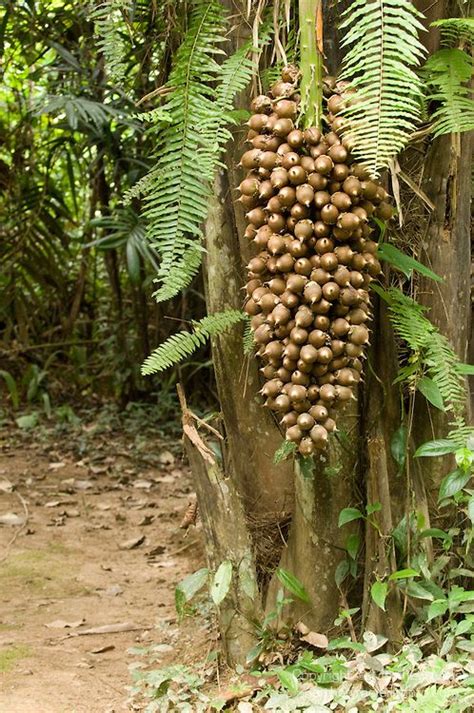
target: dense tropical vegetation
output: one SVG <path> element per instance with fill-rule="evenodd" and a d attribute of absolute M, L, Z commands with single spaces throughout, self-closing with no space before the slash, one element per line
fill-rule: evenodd
<path fill-rule="evenodd" d="M 186 453 L 192 467 L 209 564 L 176 587 L 179 616 L 192 613 L 194 600 L 208 585 L 228 663 L 270 669 L 280 680 L 273 710 L 312 710 L 311 706 L 387 706 L 387 710 L 467 710 L 472 701 L 473 600 L 474 434 L 468 378 L 473 375 L 470 208 L 474 105 L 471 88 L 474 25 L 468 2 L 390 0 L 253 2 L 108 0 L 79 8 L 64 0 L 4 3 L 1 31 L 4 74 L 0 117 L 3 142 L 0 150 L 2 229 L 0 310 L 2 377 L 9 406 L 17 409 L 28 400 L 49 417 L 64 399 L 64 383 L 73 384 L 75 398 L 157 399 L 164 418 L 178 411 L 174 389 L 178 381 Z M 297 450 L 262 397 L 257 327 L 269 322 L 244 306 L 244 283 L 256 279 L 251 213 L 258 200 L 236 192 L 245 174 L 239 160 L 258 132 L 247 134 L 251 108 L 268 105 L 270 114 L 283 96 L 295 99 L 297 129 L 321 131 L 350 155 L 348 173 L 357 161 L 360 181 L 379 181 L 392 208 L 370 220 L 375 269 L 370 287 L 371 335 L 357 396 L 338 416 L 327 447 L 316 455 Z M 354 690 L 324 698 L 357 661 L 386 645 L 389 651 L 373 670 L 398 674 L 409 670 L 431 688 L 416 701 L 411 690 L 358 698 Z M 153 675 L 140 681 L 150 693 L 164 696 L 172 679 L 180 675 L 196 700 L 166 698 L 164 710 L 206 710 L 211 701 L 200 697 L 198 683 L 182 670 L 164 673 L 156 690 Z M 308 645 L 339 652 L 318 658 L 289 645 L 296 632 Z M 433 659 L 444 672 L 454 665 L 462 672 L 449 689 L 433 674 Z M 271 176 L 242 161 L 258 185 Z M 291 89 L 277 88 L 282 70 Z M 265 688 L 263 704 L 274 695 Z"/>

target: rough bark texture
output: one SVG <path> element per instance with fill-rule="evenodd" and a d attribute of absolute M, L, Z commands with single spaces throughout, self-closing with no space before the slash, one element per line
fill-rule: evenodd
<path fill-rule="evenodd" d="M 324 632 L 331 628 L 339 610 L 340 596 L 335 579 L 335 568 L 345 556 L 345 542 L 351 530 L 338 528 L 339 511 L 350 504 L 353 496 L 353 485 L 358 464 L 359 453 L 356 444 L 359 433 L 356 402 L 338 419 L 340 436 L 333 439 L 326 455 L 314 459 L 315 467 L 312 477 L 305 477 L 299 468 L 295 468 L 295 508 L 288 543 L 282 554 L 281 566 L 299 579 L 310 596 L 311 606 L 295 599 L 290 616 L 294 621 L 301 620 L 315 631 Z M 270 587 L 266 608 L 273 609 L 276 592 L 281 585 L 275 579 Z"/>
<path fill-rule="evenodd" d="M 450 341 L 460 359 L 465 362 L 469 356 L 469 344 L 471 339 L 472 307 L 470 289 L 471 267 L 471 174 L 473 139 L 472 134 L 442 136 L 434 140 L 427 154 L 421 187 L 435 205 L 435 209 L 427 222 L 423 244 L 422 261 L 444 278 L 444 283 L 434 283 L 426 278 L 419 281 L 418 300 L 429 309 L 429 317 Z M 428 406 L 424 399 L 418 399 L 416 408 L 414 433 L 416 444 L 444 435 L 447 431 L 448 423 L 443 413 Z M 453 468 L 448 459 L 423 459 L 419 467 L 428 492 L 432 511 L 436 510 L 437 492 L 441 478 Z M 442 0 L 433 3 L 420 0 L 416 6 L 426 14 L 426 25 L 440 18 L 457 16 L 459 12 L 458 2 Z M 439 32 L 433 28 L 422 38 L 430 54 L 439 48 Z M 467 422 L 471 420 L 474 403 L 466 414 Z"/>
<path fill-rule="evenodd" d="M 254 558 L 245 515 L 241 500 L 232 480 L 226 477 L 222 467 L 215 455 L 215 449 L 211 450 L 195 427 L 192 416 L 186 406 L 182 392 L 180 392 L 183 416 L 183 426 L 185 447 L 193 474 L 200 514 L 206 537 L 206 553 L 211 572 L 215 572 L 221 563 L 227 560 L 232 563 L 232 579 L 229 592 L 219 606 L 218 618 L 222 640 L 229 664 L 233 666 L 245 663 L 247 653 L 256 644 L 254 624 L 260 613 L 259 596 L 256 578 Z"/>

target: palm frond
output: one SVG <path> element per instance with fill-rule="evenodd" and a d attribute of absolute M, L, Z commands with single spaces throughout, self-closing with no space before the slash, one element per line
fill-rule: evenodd
<path fill-rule="evenodd" d="M 425 51 L 418 38 L 418 32 L 424 29 L 418 19 L 421 15 L 409 0 L 355 0 L 343 14 L 342 28 L 348 30 L 342 45 L 350 48 L 343 61 L 342 78 L 348 80 L 355 91 L 354 99 L 345 110 L 350 126 L 347 132 L 355 143 L 354 153 L 375 177 L 405 145 L 419 118 L 421 109 L 421 82 L 414 70 L 419 64 Z"/>
<path fill-rule="evenodd" d="M 471 56 L 460 49 L 440 49 L 428 59 L 424 66 L 424 73 L 428 87 L 428 101 L 439 104 L 432 116 L 434 123 L 433 132 L 435 136 L 451 133 L 469 131 L 474 129 L 474 104 L 472 88 L 468 85 L 471 79 L 473 65 Z"/>
<path fill-rule="evenodd" d="M 211 338 L 226 332 L 239 322 L 248 318 L 244 311 L 234 310 L 227 311 L 208 315 L 198 322 L 193 322 L 193 332 L 181 332 L 172 336 L 157 348 L 145 361 L 142 367 L 142 375 L 149 375 L 164 370 L 188 357 Z"/>

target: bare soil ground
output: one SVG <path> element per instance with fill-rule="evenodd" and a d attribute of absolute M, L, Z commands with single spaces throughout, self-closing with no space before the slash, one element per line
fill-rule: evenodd
<path fill-rule="evenodd" d="M 181 446 L 136 427 L 132 433 L 90 418 L 72 427 L 21 431 L 15 426 L 3 427 L 0 442 L 0 712 L 5 713 L 108 713 L 131 710 L 128 688 L 131 684 L 130 667 L 138 657 L 128 649 L 154 645 L 158 666 L 206 653 L 208 634 L 196 620 L 182 629 L 178 628 L 174 606 L 174 586 L 185 576 L 202 566 L 203 558 L 199 531 L 192 526 L 187 534 L 178 527 L 188 504 L 191 489 L 188 470 L 181 460 Z"/>

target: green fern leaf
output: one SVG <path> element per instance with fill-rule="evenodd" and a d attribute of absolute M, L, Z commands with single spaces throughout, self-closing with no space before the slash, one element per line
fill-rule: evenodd
<path fill-rule="evenodd" d="M 414 386 L 425 375 L 431 379 L 438 389 L 452 422 L 456 427 L 454 431 L 465 428 L 464 417 L 467 401 L 467 393 L 465 380 L 459 369 L 459 360 L 448 341 L 438 330 L 425 314 L 426 309 L 396 288 L 383 290 L 378 287 L 377 291 L 388 304 L 390 318 L 396 333 L 409 347 L 411 354 L 408 359 L 408 366 L 402 367 L 400 374 L 410 385 L 415 378 Z"/>
<path fill-rule="evenodd" d="M 123 83 L 127 68 L 125 61 L 128 47 L 125 37 L 128 33 L 128 27 L 125 21 L 125 17 L 132 9 L 131 0 L 105 0 L 100 3 L 90 12 L 89 17 L 94 23 L 98 49 L 104 56 L 108 75 L 117 85 Z"/>
<path fill-rule="evenodd" d="M 474 17 L 460 17 L 458 18 L 448 18 L 439 20 L 431 23 L 431 26 L 439 28 L 441 39 L 442 46 L 452 46 L 456 43 L 462 43 L 467 42 L 474 44 Z"/>
<path fill-rule="evenodd" d="M 449 133 L 471 131 L 474 127 L 474 101 L 472 97 L 472 89 L 465 85 L 471 81 L 473 64 L 471 56 L 459 49 L 441 49 L 429 58 L 424 67 L 424 73 L 429 88 L 428 101 L 440 104 L 433 114 L 434 126 L 433 132 L 435 136 Z"/>
<path fill-rule="evenodd" d="M 147 358 L 142 366 L 142 375 L 148 375 L 162 371 L 170 367 L 188 357 L 211 338 L 226 332 L 236 324 L 247 319 L 247 315 L 243 311 L 235 310 L 229 310 L 224 312 L 216 313 L 207 316 L 198 322 L 193 322 L 193 332 L 183 332 L 173 335 L 162 344 Z"/>
<path fill-rule="evenodd" d="M 357 98 L 344 111 L 351 125 L 346 132 L 355 143 L 354 153 L 375 177 L 405 145 L 420 118 L 422 90 L 420 80 L 414 70 L 419 64 L 425 51 L 418 38 L 418 32 L 424 29 L 418 19 L 421 15 L 409 0 L 355 0 L 343 14 L 342 28 L 348 30 L 342 44 L 350 47 L 344 60 L 341 78 L 349 80 Z"/>
<path fill-rule="evenodd" d="M 236 120 L 232 117 L 232 104 L 236 93 L 242 90 L 251 78 L 253 65 L 249 57 L 252 45 L 246 44 L 220 65 L 216 61 L 216 56 L 222 54 L 220 47 L 225 35 L 225 21 L 222 5 L 218 0 L 194 0 L 187 33 L 175 57 L 167 85 L 170 91 L 161 107 L 143 115 L 144 119 L 153 122 L 149 130 L 156 136 L 155 165 L 149 175 L 128 193 L 127 200 L 143 194 L 148 241 L 160 253 L 161 261 L 158 278 L 161 285 L 154 297 L 159 301 L 169 299 L 187 286 L 199 269 L 203 250 L 200 246 L 202 235 L 202 224 L 206 217 L 213 178 L 224 145 L 231 135 L 226 126 Z"/>

